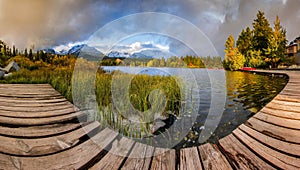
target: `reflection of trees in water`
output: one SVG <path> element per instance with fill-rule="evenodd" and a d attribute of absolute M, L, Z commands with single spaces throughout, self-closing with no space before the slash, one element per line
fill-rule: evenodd
<path fill-rule="evenodd" d="M 270 76 L 255 74 L 244 72 L 226 72 L 227 94 L 226 108 L 225 109 L 220 123 L 218 127 L 213 134 L 209 140 L 211 142 L 216 142 L 220 138 L 224 137 L 230 133 L 241 124 L 248 120 L 250 117 L 261 109 L 275 97 L 284 87 L 287 82 L 287 79 L 276 77 L 278 76 Z"/>
<path fill-rule="evenodd" d="M 256 112 L 266 105 L 269 102 L 279 93 L 286 84 L 286 80 L 284 79 L 272 76 L 260 75 L 250 73 L 236 72 L 227 72 L 227 87 L 228 97 L 233 99 L 234 101 L 239 102 L 243 104 L 244 109 L 249 110 L 252 112 Z"/>

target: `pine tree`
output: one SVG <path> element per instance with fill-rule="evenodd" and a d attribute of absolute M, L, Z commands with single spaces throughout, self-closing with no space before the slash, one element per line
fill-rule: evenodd
<path fill-rule="evenodd" d="M 262 56 L 266 56 L 265 53 L 266 50 L 269 46 L 269 40 L 272 33 L 272 29 L 268 21 L 264 15 L 264 12 L 260 11 L 258 11 L 257 16 L 253 23 L 253 38 L 252 45 L 254 50 L 263 52 L 262 53 Z"/>
<path fill-rule="evenodd" d="M 13 45 L 13 49 L 12 54 L 13 57 L 16 56 L 16 50 L 15 45 Z"/>
<path fill-rule="evenodd" d="M 35 59 L 35 61 L 39 61 L 40 59 L 39 51 L 37 51 Z"/>
<path fill-rule="evenodd" d="M 225 44 L 225 53 L 224 68 L 232 71 L 237 70 L 243 67 L 245 62 L 245 57 L 239 52 L 238 48 L 235 47 L 235 42 L 234 37 L 230 34 Z"/>
<path fill-rule="evenodd" d="M 160 67 L 165 67 L 166 66 L 166 62 L 164 57 L 163 56 L 161 60 L 160 58 L 160 65 L 159 63 Z"/>
<path fill-rule="evenodd" d="M 245 65 L 245 66 L 249 66 L 249 61 L 250 59 L 249 52 L 252 48 L 252 41 L 253 37 L 251 29 L 248 26 L 245 31 L 244 29 L 243 29 L 239 36 L 236 45 L 237 43 L 237 48 L 238 48 L 242 55 L 244 55 L 246 60 Z"/>
<path fill-rule="evenodd" d="M 278 40 L 277 42 L 274 34 L 270 37 L 269 42 L 270 44 L 266 51 L 267 58 L 266 56 L 265 60 L 266 62 L 271 64 L 272 69 L 277 67 L 277 63 L 281 60 L 280 59 L 278 55 L 278 51 L 279 47 Z"/>
<path fill-rule="evenodd" d="M 287 43 L 286 34 L 286 30 L 282 28 L 279 17 L 277 16 L 275 21 L 274 24 L 274 31 L 269 38 L 269 45 L 266 51 L 266 56 L 265 61 L 270 64 L 272 68 L 276 68 L 281 61 L 284 60 L 286 44 Z"/>
<path fill-rule="evenodd" d="M 2 50 L 1 53 L 2 51 L 3 56 L 7 56 L 7 48 L 6 44 L 3 44 L 3 46 L 1 50 Z"/>
<path fill-rule="evenodd" d="M 281 25 L 280 20 L 278 16 L 276 16 L 276 19 L 274 23 L 274 34 L 275 42 L 276 40 L 279 46 L 278 49 L 277 54 L 281 59 L 284 58 L 286 50 L 286 45 L 288 41 L 287 42 L 286 35 L 286 31 Z"/>
<path fill-rule="evenodd" d="M 25 57 L 29 56 L 28 55 L 27 48 L 25 48 L 24 53 Z"/>
<path fill-rule="evenodd" d="M 29 50 L 29 55 L 28 56 L 31 61 L 33 61 L 33 56 L 32 49 Z"/>
<path fill-rule="evenodd" d="M 46 62 L 46 54 L 42 51 L 44 50 L 40 50 L 39 55 L 41 60 L 45 62 Z"/>
<path fill-rule="evenodd" d="M 239 36 L 236 45 L 237 43 L 237 47 L 241 53 L 245 56 L 246 56 L 248 51 L 251 49 L 252 43 L 252 38 L 253 38 L 251 29 L 248 26 L 245 31 L 244 28 Z"/>
<path fill-rule="evenodd" d="M 4 42 L 0 40 L 0 66 L 3 67 L 5 66 L 7 59 L 8 59 L 6 50 L 6 46 L 5 42 Z"/>

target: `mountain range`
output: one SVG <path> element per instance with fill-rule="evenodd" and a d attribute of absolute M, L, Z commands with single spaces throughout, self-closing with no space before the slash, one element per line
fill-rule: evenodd
<path fill-rule="evenodd" d="M 46 53 L 64 55 L 75 55 L 81 57 L 79 56 L 88 55 L 93 56 L 94 54 L 94 57 L 98 56 L 105 56 L 113 58 L 128 58 L 145 59 L 162 58 L 162 57 L 166 58 L 170 57 L 170 54 L 166 52 L 159 50 L 143 50 L 136 52 L 132 53 L 116 51 L 112 51 L 106 55 L 105 55 L 94 47 L 91 47 L 85 44 L 80 44 L 82 45 L 76 45 L 71 48 L 68 50 L 55 51 L 55 50 L 51 48 L 42 50 Z"/>

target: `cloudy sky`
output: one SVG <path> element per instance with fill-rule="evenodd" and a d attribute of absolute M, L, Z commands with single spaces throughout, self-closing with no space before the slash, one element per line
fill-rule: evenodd
<path fill-rule="evenodd" d="M 124 16 L 136 13 L 147 12 L 162 12 L 178 16 L 190 22 L 198 27 L 210 40 L 220 54 L 222 54 L 224 49 L 224 43 L 231 32 L 236 38 L 241 30 L 247 26 L 251 26 L 253 20 L 256 16 L 258 10 L 264 10 L 264 12 L 272 25 L 277 14 L 281 18 L 282 24 L 287 30 L 287 35 L 289 42 L 300 35 L 300 12 L 299 8 L 300 4 L 300 0 L 0 0 L 0 38 L 10 44 L 14 44 L 21 49 L 35 44 L 35 48 L 45 48 L 58 46 L 62 49 L 64 47 L 71 46 L 75 43 L 88 41 L 89 37 L 106 24 Z M 123 45 L 127 47 L 139 49 L 144 46 L 150 48 L 161 48 L 169 51 L 173 46 L 169 45 L 174 43 L 172 39 L 153 37 L 149 37 L 132 38 L 119 46 Z M 163 30 L 166 20 L 161 21 L 157 20 Z M 177 27 L 184 27 L 184 24 Z"/>

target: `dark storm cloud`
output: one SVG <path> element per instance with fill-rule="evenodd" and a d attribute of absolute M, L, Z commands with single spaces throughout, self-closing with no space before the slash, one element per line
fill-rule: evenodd
<path fill-rule="evenodd" d="M 34 43 L 37 48 L 53 46 L 63 44 L 70 42 L 84 41 L 98 29 L 107 23 L 113 20 L 126 15 L 138 12 L 163 12 L 176 15 L 190 21 L 202 30 L 211 40 L 216 47 L 219 53 L 223 53 L 223 48 L 225 40 L 230 33 L 237 36 L 244 27 L 250 26 L 258 10 L 263 10 L 272 24 L 277 14 L 281 18 L 282 24 L 287 29 L 289 41 L 300 35 L 298 30 L 300 23 L 300 13 L 298 8 L 300 1 L 296 0 L 183 0 L 98 0 L 7 0 L 0 0 L 0 39 L 3 39 L 9 43 L 22 47 L 29 46 Z M 162 30 L 165 23 L 161 23 Z"/>
<path fill-rule="evenodd" d="M 75 41 L 82 40 L 88 36 L 90 32 L 96 30 L 97 26 L 95 24 L 96 20 L 100 21 L 103 20 L 104 15 L 99 15 L 94 6 L 92 1 L 78 0 L 5 0 L 0 0 L 0 37 L 9 42 L 24 47 L 34 44 L 38 46 L 42 46 L 53 45 L 70 41 Z"/>

